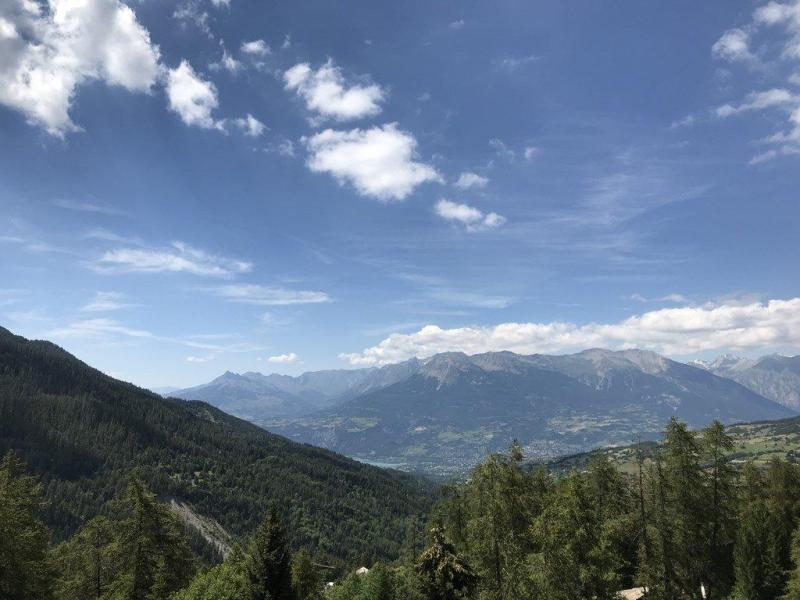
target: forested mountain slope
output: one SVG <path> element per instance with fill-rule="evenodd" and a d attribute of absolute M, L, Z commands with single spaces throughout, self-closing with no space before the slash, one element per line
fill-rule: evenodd
<path fill-rule="evenodd" d="M 168 399 L 102 374 L 50 342 L 29 341 L 0 327 L 0 454 L 14 448 L 42 480 L 49 503 L 45 520 L 60 538 L 73 532 L 87 519 L 103 511 L 109 500 L 123 491 L 134 473 L 160 496 L 188 503 L 199 514 L 214 518 L 235 536 L 248 534 L 257 526 L 270 502 L 275 502 L 287 522 L 294 543 L 309 546 L 324 555 L 354 562 L 366 556 L 394 557 L 401 546 L 408 519 L 428 509 L 430 486 L 403 474 L 370 467 L 325 450 L 294 443 L 224 413 L 204 403 Z"/>

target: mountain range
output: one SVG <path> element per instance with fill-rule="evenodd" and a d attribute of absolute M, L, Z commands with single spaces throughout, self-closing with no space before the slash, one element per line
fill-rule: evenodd
<path fill-rule="evenodd" d="M 248 418 L 277 433 L 381 465 L 395 466 L 444 476 L 465 471 L 489 452 L 507 446 L 513 438 L 519 439 L 530 456 L 544 458 L 587 450 L 598 446 L 628 443 L 637 437 L 655 438 L 672 415 L 698 428 L 715 419 L 728 423 L 783 418 L 797 413 L 791 409 L 705 367 L 676 362 L 649 351 L 593 349 L 570 355 L 520 355 L 505 351 L 468 356 L 461 353 L 445 353 L 378 368 L 307 373 L 298 377 L 226 374 L 200 389 L 203 399 Z M 270 403 L 259 404 L 254 388 L 265 390 L 268 383 Z M 234 382 L 250 391 L 250 396 L 230 394 Z M 196 397 L 197 391 L 183 390 L 184 397 Z"/>
<path fill-rule="evenodd" d="M 707 362 L 696 361 L 697 365 L 718 375 L 735 381 L 763 396 L 795 410 L 800 410 L 800 355 L 792 357 L 774 354 L 756 359 L 750 359 L 729 355 L 724 355 L 712 361 Z"/>

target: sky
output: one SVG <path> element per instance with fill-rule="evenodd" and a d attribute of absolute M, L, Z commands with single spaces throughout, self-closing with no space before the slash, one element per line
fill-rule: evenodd
<path fill-rule="evenodd" d="M 653 2 L 428 1 L 100 0 L 1 0 L 0 5 L 0 324 L 23 336 L 53 341 L 104 372 L 146 386 L 187 386 L 207 381 L 227 370 L 296 373 L 310 370 L 379 365 L 444 351 L 574 352 L 588 347 L 647 348 L 683 361 L 730 352 L 745 355 L 800 352 L 800 196 L 800 1 Z"/>

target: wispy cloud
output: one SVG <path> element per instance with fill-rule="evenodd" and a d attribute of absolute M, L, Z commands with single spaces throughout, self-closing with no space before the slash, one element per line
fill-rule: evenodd
<path fill-rule="evenodd" d="M 85 305 L 80 310 L 84 312 L 105 312 L 116 311 L 137 305 L 125 302 L 125 295 L 117 292 L 104 292 L 100 291 L 95 293 L 94 297 Z"/>
<path fill-rule="evenodd" d="M 93 213 L 108 215 L 121 215 L 125 213 L 118 209 L 101 204 L 92 202 L 67 199 L 56 199 L 52 201 L 53 205 L 60 208 L 73 211 Z"/>
<path fill-rule="evenodd" d="M 512 73 L 522 68 L 539 60 L 539 56 L 532 54 L 517 56 L 507 56 L 495 60 L 495 65 L 497 69 L 510 73 Z"/>
<path fill-rule="evenodd" d="M 91 265 L 96 270 L 103 273 L 153 273 L 164 272 L 179 273 L 183 272 L 197 275 L 217 277 L 228 277 L 252 271 L 252 263 L 214 255 L 192 247 L 182 242 L 175 242 L 168 248 L 121 248 L 107 251 Z"/>
<path fill-rule="evenodd" d="M 206 288 L 210 293 L 228 300 L 235 302 L 266 306 L 274 306 L 327 303 L 333 301 L 327 293 L 318 291 L 298 290 L 251 284 L 234 284 L 210 288 Z"/>

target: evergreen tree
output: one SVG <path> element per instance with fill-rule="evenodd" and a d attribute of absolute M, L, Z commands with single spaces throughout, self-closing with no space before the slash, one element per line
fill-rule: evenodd
<path fill-rule="evenodd" d="M 774 600 L 780 593 L 783 586 L 783 574 L 780 563 L 779 546 L 772 516 L 769 510 L 765 494 L 764 478 L 752 463 L 748 463 L 743 471 L 743 480 L 739 525 L 734 553 L 735 583 L 733 594 L 734 600 Z"/>
<path fill-rule="evenodd" d="M 301 549 L 292 556 L 291 563 L 291 573 L 292 585 L 296 600 L 317 600 L 321 595 L 322 587 L 323 583 L 318 568 L 314 565 L 312 556 L 307 549 Z"/>
<path fill-rule="evenodd" d="M 121 567 L 120 563 L 126 559 L 115 552 L 116 536 L 114 524 L 103 516 L 98 516 L 90 521 L 70 539 L 58 545 L 53 552 L 54 562 L 59 576 L 56 585 L 57 597 L 66 600 L 76 598 L 87 599 L 100 599 L 105 594 Z"/>
<path fill-rule="evenodd" d="M 704 541 L 708 537 L 707 526 L 707 506 L 703 472 L 701 464 L 701 450 L 695 433 L 689 430 L 687 425 L 678 421 L 673 416 L 666 428 L 664 444 L 664 466 L 665 482 L 664 491 L 668 500 L 665 509 L 670 519 L 673 532 L 674 553 L 673 558 L 676 583 L 682 594 L 690 598 L 700 598 L 700 588 L 705 556 Z"/>
<path fill-rule="evenodd" d="M 526 558 L 534 549 L 530 525 L 543 506 L 543 500 L 540 496 L 548 491 L 536 488 L 536 483 L 545 483 L 537 477 L 530 477 L 522 467 L 523 453 L 516 440 L 510 447 L 508 454 L 495 454 L 474 470 L 467 491 L 469 518 L 467 524 L 467 544 L 470 550 L 469 554 L 481 579 L 483 592 L 488 598 L 510 600 L 517 597 L 518 588 L 527 578 Z"/>
<path fill-rule="evenodd" d="M 432 545 L 421 554 L 416 564 L 416 568 L 425 600 L 463 600 L 473 596 L 477 583 L 477 577 L 467 563 L 457 555 L 452 544 L 445 540 L 443 531 L 437 527 L 431 530 Z"/>
<path fill-rule="evenodd" d="M 194 571 L 194 559 L 182 528 L 177 519 L 165 505 L 158 503 L 153 495 L 137 479 L 130 483 L 121 505 L 126 516 L 118 525 L 119 537 L 115 551 L 118 557 L 120 569 L 111 585 L 111 597 L 117 600 L 165 600 L 174 592 L 182 588 L 190 581 Z"/>
<path fill-rule="evenodd" d="M 624 484 L 615 469 L 604 458 L 592 462 L 589 474 L 583 475 L 574 471 L 558 486 L 548 505 L 539 517 L 534 526 L 541 549 L 538 578 L 541 596 L 553 600 L 570 600 L 574 598 L 613 599 L 620 586 L 620 572 L 624 563 L 620 547 L 616 519 L 626 511 Z"/>
<path fill-rule="evenodd" d="M 286 530 L 279 518 L 276 510 L 273 505 L 253 538 L 250 560 L 247 571 L 249 600 L 292 600 L 292 579 Z"/>
<path fill-rule="evenodd" d="M 786 587 L 784 595 L 781 598 L 781 600 L 800 600 L 800 526 L 794 530 L 792 545 L 792 554 L 793 566 Z"/>
<path fill-rule="evenodd" d="M 733 550 L 735 538 L 735 520 L 736 516 L 735 495 L 735 472 L 728 459 L 728 453 L 733 449 L 733 441 L 719 421 L 715 421 L 703 430 L 701 442 L 705 459 L 708 463 L 706 488 L 709 499 L 708 512 L 709 533 L 702 577 L 706 590 L 706 597 L 710 600 L 725 598 L 733 585 Z"/>
<path fill-rule="evenodd" d="M 391 571 L 381 564 L 377 563 L 364 578 L 359 596 L 359 600 L 406 600 L 396 596 L 394 577 Z"/>
<path fill-rule="evenodd" d="M 238 546 L 235 546 L 224 562 L 196 576 L 187 587 L 172 596 L 170 600 L 240 600 L 247 597 L 247 579 L 246 575 L 247 557 Z"/>
<path fill-rule="evenodd" d="M 44 506 L 41 485 L 32 477 L 25 474 L 25 464 L 12 452 L 8 452 L 0 461 L 0 598 L 7 600 L 47 599 L 52 596 L 52 576 L 48 556 L 48 544 L 49 532 L 38 516 Z"/>

